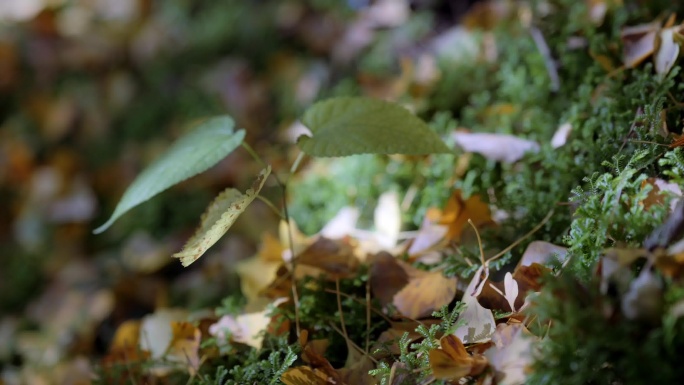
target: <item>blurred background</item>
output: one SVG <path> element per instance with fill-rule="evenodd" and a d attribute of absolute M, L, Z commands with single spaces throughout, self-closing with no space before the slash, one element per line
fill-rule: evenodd
<path fill-rule="evenodd" d="M 474 38 L 457 25 L 475 1 L 407 0 L 271 0 L 249 1 L 167 0 L 1 0 L 0 5 L 0 369 L 0 383 L 74 383 L 89 378 L 92 358 L 104 354 L 116 328 L 125 320 L 140 317 L 161 306 L 181 306 L 188 309 L 216 306 L 220 299 L 239 289 L 233 268 L 235 261 L 252 255 L 263 232 L 276 230 L 277 221 L 262 204 L 255 203 L 231 232 L 200 261 L 187 270 L 168 256 L 179 249 L 194 229 L 206 204 L 226 186 L 245 187 L 259 168 L 241 149 L 207 172 L 173 188 L 124 216 L 112 229 L 96 237 L 91 231 L 105 220 L 131 181 L 197 118 L 228 113 L 247 131 L 247 140 L 275 169 L 287 170 L 296 155 L 292 145 L 299 129 L 296 120 L 303 109 L 320 99 L 339 95 L 365 95 L 399 101 L 422 113 L 433 106 L 449 112 L 465 104 L 469 84 L 485 85 L 486 72 L 459 83 L 460 91 L 449 92 L 456 80 L 443 71 L 488 60 L 476 47 Z M 294 193 L 292 212 L 303 230 L 311 234 L 351 199 L 362 208 L 392 181 L 377 181 L 369 191 L 347 191 L 359 174 L 384 175 L 388 162 L 360 157 L 327 171 L 328 178 L 304 181 Z M 470 21 L 486 27 L 497 8 L 469 12 Z M 300 197 L 311 183 L 318 183 L 319 195 Z M 268 185 L 264 193 L 278 198 L 277 188 Z M 410 170 L 395 170 L 394 174 L 400 181 Z M 322 214 L 308 217 L 314 208 Z"/>

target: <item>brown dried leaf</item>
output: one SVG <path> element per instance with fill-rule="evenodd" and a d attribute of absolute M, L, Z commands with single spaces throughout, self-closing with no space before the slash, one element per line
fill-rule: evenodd
<path fill-rule="evenodd" d="M 457 380 L 467 375 L 471 372 L 473 361 L 472 357 L 468 353 L 459 338 L 453 335 L 446 335 L 440 341 L 441 349 L 434 349 L 429 351 L 429 358 L 430 366 L 436 378 L 441 379 Z"/>
<path fill-rule="evenodd" d="M 427 316 L 444 305 L 449 304 L 456 294 L 457 279 L 444 277 L 440 271 L 428 272 L 419 270 L 404 262 L 395 258 L 387 253 L 381 253 L 375 256 L 371 269 L 371 282 L 373 294 L 384 304 L 392 302 L 399 312 L 407 317 L 415 319 Z"/>
<path fill-rule="evenodd" d="M 462 233 L 470 218 L 476 227 L 494 223 L 491 217 L 491 212 L 488 205 L 480 199 L 479 195 L 473 195 L 464 201 L 460 190 L 455 190 L 447 203 L 439 223 L 448 226 L 446 238 L 455 241 L 460 241 Z"/>
<path fill-rule="evenodd" d="M 438 324 L 442 321 L 435 319 L 427 319 L 419 322 L 415 321 L 392 322 L 390 328 L 382 332 L 369 351 L 374 352 L 374 357 L 381 358 L 391 355 L 399 355 L 401 352 L 398 343 L 405 333 L 408 333 L 408 338 L 410 342 L 415 342 L 424 337 L 415 330 L 421 324 L 429 328 L 433 324 Z"/>
<path fill-rule="evenodd" d="M 122 323 L 117 329 L 111 342 L 109 350 L 111 352 L 119 350 L 125 350 L 131 348 L 137 348 L 139 337 L 141 322 L 138 320 L 129 320 Z"/>
<path fill-rule="evenodd" d="M 305 275 L 319 275 L 316 273 L 322 273 L 331 279 L 353 276 L 355 274 L 360 264 L 359 259 L 354 255 L 354 250 L 347 240 L 343 239 L 339 240 L 334 240 L 323 237 L 319 237 L 316 241 L 296 256 L 297 266 L 297 272 L 296 276 L 300 276 L 300 267 L 312 267 L 316 270 L 305 272 Z"/>
<path fill-rule="evenodd" d="M 312 369 L 307 366 L 301 366 L 299 367 L 291 368 L 286 371 L 283 374 L 280 379 L 285 385 L 324 385 L 329 384 L 327 375 L 318 369 Z"/>
<path fill-rule="evenodd" d="M 676 197 L 670 201 L 670 211 L 674 211 L 676 206 L 683 194 L 680 186 L 676 183 L 670 183 L 658 178 L 649 178 L 641 182 L 641 186 L 642 190 L 648 186 L 652 186 L 652 189 L 648 193 L 646 198 L 639 203 L 647 210 L 656 205 L 660 205 L 664 204 L 668 196 Z"/>
<path fill-rule="evenodd" d="M 188 372 L 192 377 L 196 374 L 200 364 L 199 350 L 201 339 L 201 333 L 199 329 L 187 322 L 171 322 L 172 338 L 166 357 L 169 360 L 187 365 Z"/>
<path fill-rule="evenodd" d="M 338 369 L 337 372 L 341 378 L 343 383 L 351 385 L 374 385 L 378 383 L 377 379 L 369 374 L 370 370 L 375 369 L 375 365 L 368 355 L 360 353 L 349 341 L 347 342 L 348 354 L 344 368 Z"/>

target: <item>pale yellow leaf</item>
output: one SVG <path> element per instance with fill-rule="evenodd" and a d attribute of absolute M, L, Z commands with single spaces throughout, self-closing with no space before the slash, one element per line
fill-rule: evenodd
<path fill-rule="evenodd" d="M 180 363 L 187 368 L 189 374 L 192 375 L 196 374 L 200 364 L 199 349 L 200 349 L 201 333 L 198 328 L 187 322 L 181 322 L 171 321 L 172 339 L 166 357 L 168 360 Z"/>
<path fill-rule="evenodd" d="M 252 187 L 243 194 L 238 190 L 230 188 L 221 193 L 209 206 L 203 215 L 200 227 L 197 230 L 192 238 L 188 240 L 182 251 L 172 255 L 176 258 L 180 258 L 183 266 L 188 266 L 199 258 L 213 245 L 221 238 L 234 223 L 238 217 L 256 197 L 260 191 L 271 170 L 269 165 L 259 175 L 252 185 Z"/>

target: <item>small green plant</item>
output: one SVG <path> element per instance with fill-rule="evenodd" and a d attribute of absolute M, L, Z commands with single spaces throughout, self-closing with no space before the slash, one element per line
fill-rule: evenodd
<path fill-rule="evenodd" d="M 305 112 L 302 121 L 312 132 L 312 136 L 302 135 L 296 141 L 303 154 L 326 157 L 373 153 L 378 154 L 413 154 L 450 153 L 449 149 L 439 136 L 430 129 L 428 125 L 404 108 L 393 103 L 367 98 L 342 97 L 317 103 Z M 179 139 L 163 156 L 141 173 L 127 190 L 109 220 L 94 231 L 100 233 L 107 229 L 119 217 L 134 207 L 172 186 L 211 167 L 241 145 L 260 163 L 264 163 L 244 140 L 245 130 L 234 131 L 234 122 L 228 117 L 218 117 L 206 120 L 185 136 Z M 189 240 L 183 250 L 175 255 L 187 266 L 198 259 L 208 248 L 219 240 L 251 202 L 256 199 L 271 171 L 270 166 L 266 166 L 252 186 L 244 195 L 234 188 L 229 188 L 216 197 L 203 216 L 201 225 L 194 237 Z M 289 223 L 289 217 L 286 205 L 282 214 L 277 210 L 278 214 Z M 291 172 L 295 171 L 302 156 L 292 165 Z M 288 188 L 276 177 L 277 182 L 284 191 Z M 276 206 L 269 202 L 270 207 Z"/>

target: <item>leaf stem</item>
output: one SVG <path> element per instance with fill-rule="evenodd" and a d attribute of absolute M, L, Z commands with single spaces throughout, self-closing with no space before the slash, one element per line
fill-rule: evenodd
<path fill-rule="evenodd" d="M 281 181 L 276 172 L 272 172 L 270 175 L 274 178 L 276 182 L 280 187 L 282 191 L 283 214 L 288 228 L 288 239 L 290 247 L 290 251 L 292 256 L 291 260 L 292 284 L 292 292 L 294 305 L 296 332 L 298 338 L 301 332 L 299 316 L 299 302 L 297 286 L 295 276 L 296 262 L 293 239 L 292 229 L 287 203 L 287 185 Z M 249 144 L 243 141 L 242 146 L 262 167 L 266 167 L 267 165 L 259 155 L 254 150 Z"/>
<path fill-rule="evenodd" d="M 346 340 L 349 340 L 349 337 L 347 333 L 343 312 L 341 301 L 340 290 L 339 277 L 335 277 L 336 295 L 338 309 L 339 313 L 341 328 L 344 336 Z"/>
<path fill-rule="evenodd" d="M 500 252 L 485 262 L 488 264 L 493 261 L 503 256 L 504 255 L 523 241 L 532 235 L 540 229 L 543 225 L 547 223 L 556 210 L 552 208 L 539 224 L 537 225 L 522 237 L 517 240 Z"/>
<path fill-rule="evenodd" d="M 483 247 L 481 239 L 479 232 L 474 224 L 471 219 L 468 219 L 468 223 L 471 225 L 475 232 L 478 242 L 480 253 L 480 259 L 482 266 L 485 266 L 484 254 Z"/>
<path fill-rule="evenodd" d="M 280 210 L 268 199 L 260 195 L 258 195 L 255 197 L 264 203 L 282 220 L 286 220 L 286 219 Z"/>
<path fill-rule="evenodd" d="M 263 167 L 266 167 L 266 163 L 263 160 L 253 149 L 249 144 L 244 141 L 240 144 L 250 155 L 253 159 Z"/>
<path fill-rule="evenodd" d="M 302 151 L 300 151 L 298 155 L 290 169 L 290 174 L 288 177 L 294 174 L 299 166 L 305 155 L 306 154 Z"/>

